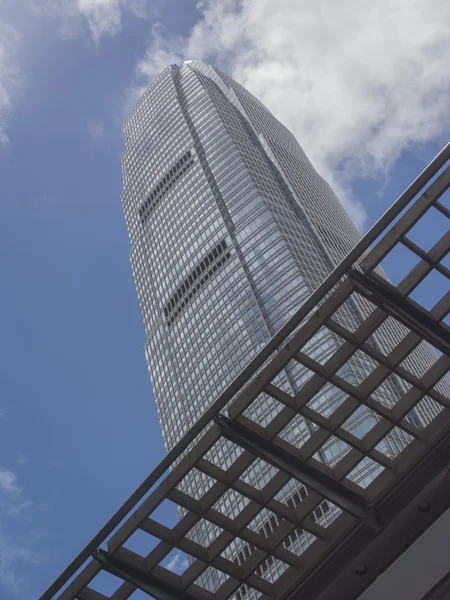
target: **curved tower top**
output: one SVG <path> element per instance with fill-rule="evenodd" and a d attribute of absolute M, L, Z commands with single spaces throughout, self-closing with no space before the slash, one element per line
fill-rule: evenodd
<path fill-rule="evenodd" d="M 327 183 L 316 172 L 292 134 L 249 92 L 223 73 L 203 62 L 186 61 L 181 68 L 170 64 L 151 85 L 127 117 L 125 135 L 123 206 L 131 241 L 131 261 L 146 332 L 146 354 L 165 446 L 169 451 L 266 342 L 283 325 L 360 238 L 356 228 Z M 323 326 L 301 351 L 323 364 L 337 351 L 343 341 Z M 306 367 L 290 363 L 277 377 L 277 386 L 295 396 L 312 374 Z M 337 316 L 343 326 L 353 332 L 371 311 L 366 300 L 353 298 L 345 303 Z M 353 354 L 338 374 L 357 387 L 372 370 L 371 359 L 362 352 Z M 326 383 L 311 401 L 313 409 L 327 417 L 347 398 L 343 391 Z M 252 405 L 250 419 L 263 427 L 279 413 L 281 404 L 263 394 Z M 300 418 L 292 421 L 279 435 L 298 448 L 310 438 L 316 426 Z M 392 406 L 406 391 L 400 378 L 388 377 L 372 394 L 379 402 Z M 362 438 L 376 423 L 376 415 L 362 406 L 345 425 L 353 435 Z M 210 450 L 207 459 L 225 470 L 236 460 L 237 447 L 224 442 Z M 349 447 L 332 437 L 321 449 L 318 458 L 331 467 L 344 457 Z M 242 477 L 257 489 L 272 477 L 271 466 L 256 460 Z M 189 495 L 200 498 L 208 488 L 208 480 L 196 470 L 182 484 Z M 357 467 L 351 477 L 365 488 L 379 472 L 379 466 L 371 460 Z M 408 443 L 404 433 L 393 431 L 378 449 L 392 457 Z M 197 524 L 190 533 L 192 539 L 206 546 L 218 535 L 214 527 Z M 372 342 L 387 349 L 394 338 L 401 339 L 400 330 L 382 325 Z M 299 482 L 282 491 L 288 506 L 297 506 L 309 490 Z M 240 514 L 245 499 L 234 495 L 220 500 L 222 512 L 230 516 Z M 287 542 L 298 554 L 310 545 L 312 537 L 298 529 Z M 231 560 L 240 564 L 255 550 L 246 544 L 235 543 L 229 550 Z M 278 526 L 276 518 L 262 511 L 256 528 L 266 536 Z M 324 500 L 315 517 L 322 525 L 332 522 L 338 511 Z M 202 585 L 213 592 L 220 583 L 217 574 L 204 572 Z M 410 417 L 425 423 L 436 408 L 430 405 Z M 427 348 L 416 357 L 415 370 L 433 361 Z M 265 576 L 276 577 L 277 565 L 266 563 L 260 567 Z M 240 590 L 235 599 L 242 600 L 248 593 Z"/>
<path fill-rule="evenodd" d="M 124 131 L 125 151 L 123 157 L 123 206 L 132 245 L 131 260 L 146 332 L 146 354 L 165 446 L 170 449 L 214 399 L 301 304 L 360 238 L 357 229 L 327 183 L 317 174 L 292 134 L 251 94 L 225 74 L 201 61 L 186 61 L 181 68 L 171 64 L 152 83 L 129 114 Z M 336 338 L 329 332 L 319 332 L 310 351 L 324 359 L 336 350 Z M 358 324 L 368 311 L 363 302 L 347 306 L 341 318 Z M 308 376 L 300 368 L 284 374 L 286 387 L 299 388 Z M 349 362 L 347 377 L 355 378 L 369 366 L 357 361 Z M 318 401 L 328 407 L 339 404 L 340 398 L 325 391 Z M 302 423 L 298 435 L 308 436 L 307 426 Z M 261 421 L 271 407 L 261 404 Z M 396 385 L 386 392 L 395 394 Z"/>

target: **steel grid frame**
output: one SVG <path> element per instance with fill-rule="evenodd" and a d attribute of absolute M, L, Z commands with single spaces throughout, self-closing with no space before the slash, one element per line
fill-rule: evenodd
<path fill-rule="evenodd" d="M 450 230 L 428 252 L 410 239 L 407 234 L 433 206 L 449 224 L 450 210 L 439 200 L 450 186 L 450 143 L 430 164 L 288 322 L 226 390 L 44 594 L 39 600 L 126 600 L 138 589 L 159 600 L 227 600 L 244 588 L 265 600 L 287 600 L 301 593 L 303 598 L 357 597 L 394 559 L 450 505 L 448 467 L 450 460 L 450 399 L 441 383 L 450 368 L 450 328 L 444 321 L 450 310 L 450 292 L 446 292 L 430 311 L 408 297 L 434 270 L 449 281 L 450 272 L 442 262 L 450 248 Z M 377 267 L 399 243 L 412 252 L 419 260 L 396 287 L 380 275 Z M 307 354 L 307 344 L 321 328 L 329 329 L 341 344 L 323 365 Z M 365 298 L 370 313 L 353 332 L 339 321 L 339 310 L 356 294 Z M 411 373 L 405 361 L 425 339 L 442 353 L 424 374 Z M 297 393 L 288 393 L 277 384 L 277 376 L 294 363 L 308 370 L 310 377 Z M 404 334 L 387 353 L 371 341 L 372 334 L 393 319 L 402 325 Z M 327 416 L 311 405 L 315 396 L 325 386 L 333 386 L 347 397 Z M 312 424 L 311 435 L 299 448 L 282 439 L 282 431 L 298 416 Z M 375 365 L 359 384 L 348 382 L 339 372 L 358 353 Z M 403 382 L 406 391 L 392 407 L 379 402 L 373 394 L 392 375 Z M 249 418 L 248 410 L 263 394 L 277 406 L 276 416 L 264 427 Z M 362 406 L 376 416 L 376 424 L 361 438 L 346 429 L 346 422 Z M 208 460 L 208 451 L 225 440 L 237 447 L 236 460 L 226 469 Z M 259 490 L 244 480 L 244 473 L 257 459 L 271 466 L 271 479 Z M 408 416 L 425 398 L 441 409 L 429 424 L 419 428 Z M 346 445 L 347 453 L 333 466 L 320 462 L 318 454 L 332 437 Z M 182 508 L 181 519 L 171 528 L 151 516 L 166 499 Z M 222 530 L 207 548 L 197 543 L 189 533 L 203 519 Z M 279 491 L 298 480 L 308 487 L 309 494 L 294 508 L 283 502 Z M 201 498 L 189 495 L 182 483 L 194 469 L 208 478 L 210 486 Z M 124 546 L 136 531 L 145 532 L 158 542 L 145 557 Z M 353 469 L 368 460 L 378 465 L 378 475 L 365 489 L 352 480 Z M 227 515 L 216 504 L 229 489 L 246 501 L 238 516 Z M 117 577 L 118 588 L 110 597 L 92 589 L 91 583 L 102 570 Z M 397 457 L 383 451 L 381 444 L 394 431 L 402 431 L 410 443 Z M 191 556 L 188 568 L 179 576 L 161 565 L 175 549 Z M 287 540 L 299 528 L 315 540 L 302 552 L 294 552 Z M 213 593 L 198 585 L 198 579 L 208 569 L 219 571 L 221 586 Z M 336 518 L 329 524 L 312 517 L 312 513 L 325 499 L 336 508 Z M 264 536 L 251 525 L 269 511 L 275 516 L 275 529 Z M 251 550 L 242 565 L 235 559 L 237 538 Z M 276 573 L 267 566 L 276 563 L 283 567 Z"/>

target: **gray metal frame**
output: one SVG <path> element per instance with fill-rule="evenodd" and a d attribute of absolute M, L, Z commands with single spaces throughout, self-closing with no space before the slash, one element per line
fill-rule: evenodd
<path fill-rule="evenodd" d="M 449 562 L 450 550 L 450 510 L 444 513 L 422 536 L 361 595 L 360 600 L 397 600 L 402 597 L 411 600 L 444 600 L 450 596 L 450 566 Z"/>
<path fill-rule="evenodd" d="M 450 444 L 450 398 L 445 396 L 439 383 L 449 370 L 450 329 L 444 321 L 450 310 L 450 291 L 445 294 L 430 312 L 407 297 L 434 269 L 449 280 L 450 272 L 441 262 L 450 248 L 449 231 L 428 253 L 406 237 L 410 230 L 432 206 L 449 220 L 450 211 L 438 200 L 450 186 L 450 165 L 432 182 L 433 177 L 450 161 L 449 143 L 340 264 L 222 394 L 44 594 L 39 600 L 106 600 L 106 596 L 88 586 L 102 569 L 115 575 L 122 582 L 110 599 L 125 600 L 138 588 L 159 600 L 206 599 L 228 600 L 244 584 L 267 599 L 287 600 L 301 594 L 302 598 L 356 598 L 402 551 L 450 506 L 448 471 Z M 402 244 L 419 257 L 419 262 L 396 287 L 377 275 L 376 268 L 397 244 Z M 357 292 L 371 302 L 372 313 L 355 332 L 344 328 L 336 317 L 337 310 Z M 341 339 L 341 346 L 325 364 L 319 364 L 304 351 L 307 342 L 324 326 Z M 425 339 L 443 353 L 422 377 L 408 371 L 402 361 Z M 395 318 L 407 328 L 404 337 L 387 355 L 369 341 L 372 333 L 389 318 Z M 358 387 L 339 376 L 339 369 L 357 352 L 363 352 L 377 365 Z M 297 362 L 309 369 L 311 377 L 295 396 L 285 392 L 275 384 L 276 376 L 289 365 Z M 331 415 L 325 416 L 308 405 L 323 385 L 334 385 L 348 396 Z M 394 373 L 410 387 L 392 408 L 381 404 L 373 397 L 373 391 Z M 277 416 L 264 428 L 244 416 L 246 411 L 264 393 L 280 404 Z M 314 425 L 312 436 L 298 449 L 281 438 L 279 434 L 298 414 Z M 376 425 L 360 440 L 345 428 L 345 422 L 362 404 L 378 416 Z M 275 474 L 261 491 L 242 480 L 242 475 L 257 457 L 275 466 Z M 224 437 L 239 447 L 238 457 L 226 471 L 204 457 Z M 313 458 L 333 435 L 349 446 L 347 454 L 332 468 Z M 426 397 L 441 406 L 441 412 L 425 427 L 416 427 L 406 416 Z M 369 459 L 385 469 L 365 490 L 348 478 L 356 465 Z M 179 485 L 193 468 L 209 477 L 212 485 L 201 498 L 191 497 Z M 213 507 L 229 488 L 248 499 L 245 508 L 233 519 Z M 152 514 L 166 498 L 183 508 L 185 514 L 172 529 L 152 518 Z M 186 536 L 202 518 L 223 530 L 207 549 Z M 276 496 L 292 480 L 301 481 L 311 489 L 305 500 L 293 509 Z M 128 539 L 139 529 L 160 540 L 148 556 L 141 556 L 124 547 Z M 407 448 L 395 458 L 381 451 L 379 445 L 397 427 L 411 438 Z M 193 557 L 183 575 L 176 575 L 160 565 L 175 548 Z M 276 515 L 278 526 L 267 538 L 253 530 L 250 523 L 266 508 Z M 291 552 L 284 541 L 299 527 L 316 538 L 300 556 Z M 194 583 L 208 567 L 224 574 L 222 586 L 213 594 Z M 325 498 L 341 512 L 328 527 L 311 517 L 313 511 Z M 254 550 L 243 564 L 236 563 L 226 552 L 239 537 Z M 276 580 L 263 577 L 260 567 L 267 560 L 284 562 L 284 571 Z M 107 550 L 96 550 L 106 541 Z"/>

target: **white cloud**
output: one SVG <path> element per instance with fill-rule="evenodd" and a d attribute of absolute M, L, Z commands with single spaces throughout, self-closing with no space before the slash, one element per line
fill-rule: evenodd
<path fill-rule="evenodd" d="M 10 517 L 16 517 L 18 516 L 27 508 L 34 506 L 34 503 L 31 501 L 25 501 L 21 503 L 13 505 L 8 507 L 6 511 L 6 515 Z"/>
<path fill-rule="evenodd" d="M 104 140 L 105 136 L 105 132 L 104 127 L 102 123 L 97 121 L 90 121 L 87 126 L 88 132 L 90 136 L 94 142 L 100 142 Z"/>
<path fill-rule="evenodd" d="M 179 552 L 173 555 L 173 556 L 165 566 L 165 568 L 175 573 L 180 574 L 184 572 L 188 566 L 188 561 L 186 557 L 181 553 Z"/>
<path fill-rule="evenodd" d="M 19 486 L 16 474 L 11 471 L 3 469 L 0 469 L 0 516 L 17 517 L 24 509 L 33 505 L 35 503 L 24 497 L 22 487 Z M 17 462 L 20 464 L 25 464 L 29 459 L 20 453 Z M 24 458 L 25 462 L 18 462 Z"/>
<path fill-rule="evenodd" d="M 0 469 L 0 596 L 3 597 L 2 592 L 4 588 L 21 598 L 27 585 L 28 574 L 30 567 L 40 563 L 33 549 L 39 535 L 34 525 L 34 503 L 25 497 L 22 490 L 19 486 L 17 476 L 9 470 Z"/>
<path fill-rule="evenodd" d="M 8 470 L 0 469 L 0 490 L 9 494 L 16 494 L 20 493 L 21 489 L 18 485 L 17 480 L 17 476 L 12 472 Z"/>
<path fill-rule="evenodd" d="M 121 30 L 124 15 L 127 11 L 137 17 L 142 18 L 146 16 L 146 0 L 34 0 L 34 8 L 38 13 L 55 17 L 61 21 L 61 31 L 64 37 L 76 37 L 86 24 L 93 39 L 96 43 L 104 36 L 113 36 Z"/>
<path fill-rule="evenodd" d="M 186 47 L 189 41 L 183 38 L 171 36 L 165 27 L 160 24 L 152 25 L 151 32 L 151 36 L 152 42 L 145 55 L 136 68 L 136 81 L 141 82 L 133 86 L 127 91 L 124 109 L 128 113 L 153 79 L 171 63 L 176 63 L 180 64 L 186 54 Z"/>
<path fill-rule="evenodd" d="M 24 454 L 20 452 L 19 453 L 16 459 L 16 463 L 23 466 L 29 462 L 29 458 Z"/>
<path fill-rule="evenodd" d="M 136 70 L 138 76 L 142 76 L 150 81 L 171 63 L 181 63 L 187 50 L 190 41 L 180 37 L 170 37 L 166 28 L 159 24 L 153 26 L 151 31 L 152 37 L 152 42 L 145 56 L 139 63 Z"/>
<path fill-rule="evenodd" d="M 225 70 L 259 98 L 294 134 L 318 170 L 338 192 L 356 223 L 361 227 L 364 214 L 362 207 L 353 201 L 346 191 L 356 173 L 363 176 L 386 174 L 405 149 L 445 135 L 450 130 L 450 27 L 450 3 L 439 0 L 380 0 L 370 3 L 353 0 L 239 0 L 203 0 L 198 4 L 202 17 L 185 40 L 170 40 L 157 30 L 147 55 L 138 66 L 138 73 L 150 79 L 168 63 L 193 58 L 210 60 Z"/>
<path fill-rule="evenodd" d="M 14 99 L 21 83 L 21 79 L 17 55 L 19 36 L 16 30 L 11 26 L 4 23 L 0 23 L 0 145 L 4 146 L 8 144 L 9 140 L 7 132 L 8 122 L 9 116 L 13 108 Z"/>
<path fill-rule="evenodd" d="M 18 574 L 19 570 L 23 573 L 26 572 L 26 567 L 32 564 L 37 564 L 37 561 L 32 552 L 25 543 L 20 543 L 14 540 L 0 528 L 0 584 L 15 594 L 19 594 L 21 590 L 23 582 L 23 578 Z"/>

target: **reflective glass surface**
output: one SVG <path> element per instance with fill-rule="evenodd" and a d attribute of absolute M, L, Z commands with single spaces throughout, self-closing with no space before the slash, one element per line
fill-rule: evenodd
<path fill-rule="evenodd" d="M 224 74 L 203 62 L 191 61 L 180 68 L 171 64 L 151 85 L 128 116 L 124 131 L 125 152 L 122 159 L 124 188 L 122 202 L 131 243 L 131 263 L 146 333 L 145 352 L 166 450 L 171 449 L 227 385 L 316 288 L 359 239 L 359 233 L 327 183 L 318 175 L 291 133 L 248 91 Z M 340 337 L 323 327 L 302 352 L 324 363 L 342 344 Z M 345 303 L 338 317 L 353 331 L 373 310 L 365 299 L 357 299 Z M 372 369 L 370 356 L 358 351 L 339 374 L 352 383 L 362 381 Z M 344 392 L 326 385 L 314 399 L 314 408 L 328 416 L 345 400 Z M 407 384 L 392 375 L 372 394 L 377 401 L 391 405 L 405 393 Z M 311 375 L 301 365 L 284 370 L 279 376 L 278 386 L 290 392 L 298 392 Z M 344 426 L 357 437 L 363 437 L 376 423 L 376 416 L 364 407 Z M 316 426 L 300 419 L 283 433 L 287 440 L 300 446 L 307 441 Z M 339 439 L 331 439 L 319 458 L 327 464 L 336 464 L 350 449 Z M 383 325 L 373 336 L 373 344 L 385 349 L 402 335 L 399 326 Z M 270 467 L 263 462 L 253 465 L 242 478 L 258 488 L 270 474 Z M 414 371 L 419 373 L 437 359 L 432 349 L 422 343 L 414 355 Z M 394 429 L 380 450 L 388 455 L 398 454 L 409 441 Z M 252 419 L 263 424 L 276 409 L 271 399 L 264 397 L 252 409 Z M 428 400 L 409 417 L 421 428 L 439 409 Z M 295 507 L 309 491 L 300 484 L 280 492 L 280 500 Z M 339 510 L 325 501 L 313 513 L 320 524 L 330 524 Z M 374 476 L 375 463 L 367 464 L 351 475 L 355 482 L 366 487 Z M 298 554 L 311 543 L 312 535 L 299 530 L 290 536 L 289 542 Z M 223 445 L 208 458 L 221 466 L 233 461 L 234 448 Z M 192 538 L 206 545 L 219 533 L 201 524 L 192 530 Z M 277 527 L 269 511 L 254 527 L 267 536 Z M 226 501 L 228 514 L 238 513 L 246 499 L 231 492 Z M 194 474 L 188 486 L 201 497 L 208 487 L 204 476 Z M 241 564 L 253 550 L 246 543 L 235 546 L 233 560 Z M 261 565 L 261 576 L 270 579 L 281 566 L 273 563 Z M 203 575 L 203 586 L 213 590 L 217 584 L 217 573 Z"/>

